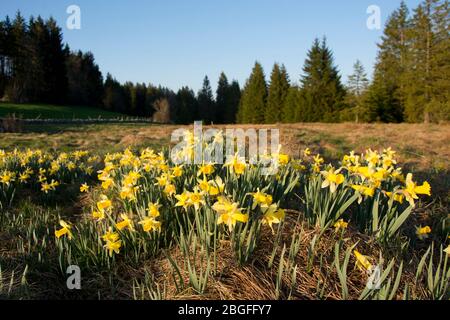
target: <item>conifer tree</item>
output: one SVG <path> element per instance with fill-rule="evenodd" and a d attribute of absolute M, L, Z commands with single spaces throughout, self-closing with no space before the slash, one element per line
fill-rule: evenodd
<path fill-rule="evenodd" d="M 301 99 L 300 94 L 300 90 L 297 86 L 293 86 L 289 88 L 285 101 L 283 105 L 282 116 L 282 122 L 287 123 L 291 123 L 298 122 L 299 120 L 300 105 Z"/>
<path fill-rule="evenodd" d="M 265 116 L 265 123 L 273 123 L 280 122 L 283 117 L 282 113 L 285 100 L 289 90 L 289 83 L 288 76 L 286 70 L 284 66 L 280 68 L 279 64 L 274 64 L 273 69 L 271 74 L 271 78 L 269 87 L 268 91 L 267 106 Z"/>
<path fill-rule="evenodd" d="M 229 86 L 228 85 L 227 103 L 227 107 L 225 111 L 225 117 L 224 122 L 228 124 L 235 123 L 236 121 L 237 114 L 240 101 L 241 97 L 241 90 L 239 84 L 236 80 L 233 80 Z"/>
<path fill-rule="evenodd" d="M 256 62 L 251 74 L 244 88 L 240 105 L 239 116 L 239 121 L 242 123 L 263 123 L 265 118 L 267 94 L 267 86 L 263 69 L 260 63 Z"/>
<path fill-rule="evenodd" d="M 399 8 L 389 17 L 384 30 L 381 42 L 378 46 L 379 50 L 374 72 L 374 78 L 366 100 L 368 111 L 371 116 L 371 121 L 395 122 L 399 122 L 403 120 L 404 93 L 405 71 L 408 64 L 408 50 L 409 10 L 403 1 Z"/>
<path fill-rule="evenodd" d="M 312 47 L 308 52 L 303 69 L 303 74 L 301 79 L 302 87 L 304 93 L 305 99 L 302 103 L 302 118 L 306 121 L 331 121 L 336 120 L 337 113 L 343 105 L 343 101 L 345 94 L 345 90 L 341 82 L 341 78 L 337 69 L 334 63 L 333 55 L 331 51 L 327 46 L 325 37 L 321 42 L 316 38 Z"/>
<path fill-rule="evenodd" d="M 210 119 L 214 122 L 217 123 L 224 123 L 225 121 L 225 113 L 227 108 L 229 87 L 228 80 L 224 72 L 221 72 L 221 73 L 219 77 L 218 84 L 216 92 L 216 108 L 215 112 L 214 119 Z"/>
<path fill-rule="evenodd" d="M 213 95 L 209 79 L 207 76 L 204 77 L 202 89 L 198 93 L 199 119 L 202 119 L 205 124 L 209 124 L 210 122 L 214 120 L 215 104 Z"/>

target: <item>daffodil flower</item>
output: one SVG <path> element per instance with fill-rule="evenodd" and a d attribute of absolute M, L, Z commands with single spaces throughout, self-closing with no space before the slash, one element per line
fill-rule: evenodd
<path fill-rule="evenodd" d="M 59 223 L 62 228 L 58 230 L 55 230 L 55 235 L 58 239 L 63 236 L 66 235 L 68 236 L 69 240 L 73 238 L 72 237 L 71 226 L 63 220 L 60 220 Z"/>
<path fill-rule="evenodd" d="M 118 254 L 120 253 L 120 249 L 122 244 L 122 241 L 120 240 L 116 241 L 107 241 L 105 245 L 104 246 L 108 251 L 110 257 L 112 257 L 113 253 Z"/>
<path fill-rule="evenodd" d="M 348 222 L 346 222 L 342 219 L 340 219 L 333 225 L 335 229 L 335 232 L 338 232 L 340 230 L 345 230 L 347 228 L 348 224 Z"/>
<path fill-rule="evenodd" d="M 176 195 L 175 194 L 175 198 L 179 201 L 175 204 L 175 207 L 183 207 L 186 211 L 190 204 L 188 200 L 189 200 L 189 193 L 186 191 L 185 190 L 182 194 Z"/>
<path fill-rule="evenodd" d="M 83 183 L 80 187 L 80 192 L 84 193 L 89 191 L 89 186 L 85 183 Z"/>
<path fill-rule="evenodd" d="M 147 217 L 138 223 L 142 225 L 143 229 L 146 232 L 153 231 L 160 231 L 161 229 L 161 222 L 157 221 L 154 217 Z"/>
<path fill-rule="evenodd" d="M 363 255 L 356 250 L 354 250 L 354 254 L 356 259 L 356 263 L 355 265 L 359 270 L 364 271 L 370 271 L 372 268 L 373 267 L 371 263 L 370 262 L 369 257 Z"/>
<path fill-rule="evenodd" d="M 194 191 L 189 193 L 189 197 L 188 202 L 190 205 L 194 206 L 195 210 L 199 210 L 200 206 L 205 205 L 205 201 L 203 196 L 203 192 L 200 192 L 198 188 L 195 188 Z"/>
<path fill-rule="evenodd" d="M 241 159 L 238 155 L 239 154 L 235 154 L 235 156 L 229 160 L 224 164 L 224 167 L 226 167 L 230 168 L 230 171 L 236 175 L 238 176 L 242 175 L 245 171 L 246 165 L 245 160 Z"/>
<path fill-rule="evenodd" d="M 230 232 L 233 230 L 237 222 L 247 223 L 248 219 L 248 214 L 242 214 L 241 210 L 243 210 L 238 207 L 238 203 L 234 203 L 229 200 L 225 197 L 221 195 L 216 203 L 214 203 L 212 207 L 219 215 L 217 222 L 218 225 L 223 224 L 228 226 Z"/>
<path fill-rule="evenodd" d="M 121 214 L 120 216 L 122 220 L 123 221 L 119 221 L 121 222 L 116 223 L 116 226 L 118 230 L 122 230 L 126 228 L 127 228 L 132 231 L 134 230 L 133 221 L 125 214 Z"/>
<path fill-rule="evenodd" d="M 421 240 L 428 238 L 428 237 L 431 232 L 431 228 L 428 226 L 424 226 L 426 227 L 416 227 L 416 233 L 417 237 Z"/>
<path fill-rule="evenodd" d="M 256 206 L 257 205 L 264 205 L 269 206 L 271 205 L 273 200 L 272 196 L 262 192 L 257 187 L 257 192 L 249 194 L 253 196 L 254 203 L 253 210 Z"/>
<path fill-rule="evenodd" d="M 201 165 L 197 173 L 197 176 L 203 175 L 206 176 L 211 175 L 214 171 L 214 166 L 211 164 L 205 164 Z"/>
<path fill-rule="evenodd" d="M 97 207 L 99 211 L 102 211 L 109 210 L 112 208 L 112 204 L 111 200 L 109 200 L 107 196 L 103 195 L 101 195 L 100 198 L 101 200 L 97 202 Z"/>
<path fill-rule="evenodd" d="M 414 199 L 418 199 L 418 194 L 424 194 L 430 196 L 431 194 L 431 188 L 428 182 L 425 181 L 422 185 L 418 186 L 412 179 L 412 174 L 408 172 L 405 183 L 406 187 L 402 191 L 406 199 L 413 208 L 415 205 Z"/>
<path fill-rule="evenodd" d="M 337 187 L 345 181 L 345 179 L 344 175 L 340 174 L 340 169 L 336 170 L 333 169 L 335 168 L 331 168 L 327 171 L 321 171 L 321 172 L 325 179 L 322 183 L 321 187 L 324 188 L 330 187 L 330 192 L 333 193 L 336 191 Z"/>
<path fill-rule="evenodd" d="M 261 208 L 262 212 L 263 212 L 262 223 L 264 225 L 268 224 L 272 231 L 272 233 L 274 233 L 273 226 L 271 226 L 275 223 L 276 224 L 281 223 L 281 222 L 285 217 L 285 211 L 282 209 L 277 208 L 277 204 L 272 204 L 267 206 L 265 205 L 264 204 Z"/>

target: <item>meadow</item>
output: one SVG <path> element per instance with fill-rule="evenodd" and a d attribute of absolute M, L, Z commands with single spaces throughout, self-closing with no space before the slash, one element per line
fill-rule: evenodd
<path fill-rule="evenodd" d="M 256 128 L 280 128 L 282 149 L 269 157 L 280 162 L 279 172 L 270 176 L 262 176 L 260 165 L 250 165 L 237 157 L 225 164 L 175 165 L 168 156 L 170 133 L 181 126 L 143 124 L 71 125 L 26 126 L 22 133 L 2 133 L 0 140 L 0 297 L 26 299 L 383 299 L 449 299 L 450 175 L 450 126 L 433 124 L 316 124 L 257 125 Z M 81 268 L 81 290 L 67 289 L 67 268 L 72 264 Z M 187 146 L 180 156 L 191 156 L 193 137 L 188 133 L 192 126 L 185 126 Z M 221 129 L 235 126 L 217 126 Z"/>
<path fill-rule="evenodd" d="M 45 104 L 19 104 L 7 102 L 0 102 L 0 118 L 14 114 L 18 117 L 25 119 L 95 119 L 100 117 L 106 119 L 123 117 L 123 114 L 108 111 L 97 108 L 82 106 L 69 106 Z"/>

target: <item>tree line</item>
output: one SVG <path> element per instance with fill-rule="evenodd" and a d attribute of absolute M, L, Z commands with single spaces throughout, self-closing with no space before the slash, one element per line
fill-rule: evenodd
<path fill-rule="evenodd" d="M 308 52 L 301 71 L 299 81 L 292 82 L 284 65 L 275 62 L 267 82 L 262 65 L 256 62 L 250 75 L 242 89 L 236 80 L 229 81 L 223 71 L 219 77 L 215 94 L 211 88 L 210 79 L 205 75 L 201 89 L 196 93 L 186 85 L 176 92 L 168 88 L 144 83 L 118 82 L 109 72 L 104 80 L 92 53 L 75 52 L 62 42 L 61 30 L 53 19 L 31 18 L 27 21 L 18 13 L 12 22 L 9 17 L 0 22 L 0 99 L 18 102 L 33 102 L 92 106 L 135 116 L 152 117 L 162 122 L 191 123 L 195 120 L 202 120 L 206 123 L 219 123 L 336 122 L 345 121 L 376 122 L 421 122 L 450 120 L 450 62 L 449 9 L 448 0 L 425 0 L 411 13 L 404 2 L 388 18 L 380 41 L 372 79 L 370 82 L 361 61 L 355 61 L 353 72 L 344 84 L 325 37 L 314 41 Z"/>
<path fill-rule="evenodd" d="M 290 84 L 290 80 L 284 66 L 274 65 L 270 75 L 270 82 L 266 83 L 264 71 L 260 63 L 256 63 L 244 87 L 237 118 L 240 123 L 309 122 L 321 121 L 326 122 L 353 121 L 376 122 L 411 122 L 450 121 L 450 64 L 449 7 L 448 0 L 425 0 L 410 13 L 404 1 L 388 18 L 381 41 L 378 45 L 379 49 L 374 69 L 373 79 L 370 83 L 361 61 L 355 61 L 353 73 L 348 77 L 347 83 L 343 84 L 338 68 L 334 63 L 332 51 L 328 47 L 325 38 L 315 40 L 307 55 L 298 85 Z"/>

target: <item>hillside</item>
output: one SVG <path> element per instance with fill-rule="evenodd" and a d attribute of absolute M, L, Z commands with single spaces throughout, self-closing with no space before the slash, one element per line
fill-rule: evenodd
<path fill-rule="evenodd" d="M 0 103 L 0 117 L 4 117 L 11 113 L 26 119 L 34 119 L 38 118 L 45 119 L 71 119 L 73 118 L 78 119 L 99 118 L 97 117 L 106 118 L 110 118 L 123 117 L 123 114 L 108 111 L 97 108 L 81 106 L 67 106 L 43 104 L 24 104 L 4 103 Z"/>

